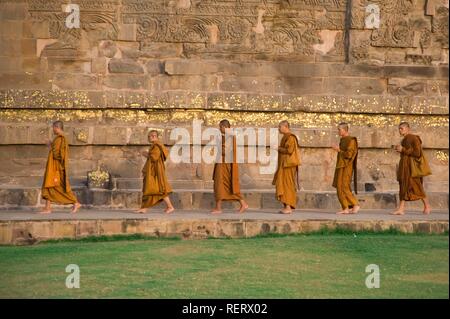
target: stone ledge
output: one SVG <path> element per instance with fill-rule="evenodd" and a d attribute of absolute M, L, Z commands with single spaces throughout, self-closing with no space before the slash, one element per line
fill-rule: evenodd
<path fill-rule="evenodd" d="M 184 128 L 192 137 L 193 133 L 192 123 L 179 124 L 178 126 L 172 124 L 164 125 L 164 121 L 154 121 L 143 124 L 117 123 L 113 126 L 104 124 L 84 123 L 66 123 L 65 128 L 65 134 L 70 145 L 115 145 L 148 146 L 147 132 L 150 127 L 160 131 L 160 139 L 167 145 L 173 145 L 179 137 L 170 138 L 175 128 Z M 45 145 L 45 141 L 52 138 L 51 127 L 45 124 L 32 122 L 17 124 L 0 123 L 0 145 L 24 145 L 28 144 L 35 145 Z M 391 149 L 392 141 L 399 139 L 397 124 L 407 117 L 401 117 L 397 119 L 391 119 L 392 124 L 382 129 L 375 127 L 362 127 L 359 121 L 354 124 L 350 122 L 352 135 L 358 138 L 360 148 L 378 148 Z M 304 125 L 292 124 L 292 132 L 299 137 L 300 147 L 329 147 L 336 139 L 336 127 L 321 127 L 319 122 L 316 127 L 304 127 Z M 449 145 L 448 117 L 441 117 L 434 117 L 436 124 L 440 122 L 448 128 L 441 126 L 432 127 L 423 125 L 419 127 L 414 126 L 414 134 L 420 135 L 425 149 L 448 149 Z M 276 124 L 266 123 L 264 135 L 267 144 L 270 139 L 270 129 L 276 129 Z M 212 140 L 208 134 L 199 140 L 189 141 L 191 143 L 206 145 Z M 255 129 L 259 126 L 254 123 L 240 125 L 235 126 L 246 129 Z M 202 130 L 212 127 L 216 128 L 217 124 L 202 124 Z M 253 144 L 246 138 L 243 146 L 254 145 L 256 138 Z M 432 123 L 433 120 L 424 119 L 424 123 Z M 305 124 L 313 126 L 311 122 Z M 241 136 L 246 136 L 244 131 Z"/>
<path fill-rule="evenodd" d="M 141 199 L 141 190 L 95 190 L 84 188 L 73 188 L 80 202 L 87 208 L 96 209 L 135 209 L 139 207 Z M 0 209 L 17 208 L 32 208 L 42 207 L 44 203 L 40 196 L 40 188 L 2 188 L 0 192 Z M 215 202 L 212 190 L 175 190 L 170 196 L 175 208 L 186 210 L 211 209 Z M 298 195 L 298 208 L 307 209 L 329 209 L 336 210 L 340 208 L 335 192 L 326 192 L 300 191 Z M 391 192 L 377 193 L 365 192 L 357 195 L 362 207 L 366 209 L 394 209 L 399 201 L 397 193 Z M 252 209 L 279 209 L 281 204 L 277 201 L 273 190 L 243 190 L 242 193 Z M 439 192 L 429 192 L 428 196 L 434 209 L 449 209 L 449 193 Z M 409 209 L 418 209 L 422 208 L 420 200 L 406 204 Z M 238 202 L 224 202 L 224 208 L 238 208 Z M 156 209 L 162 208 L 162 203 L 157 205 Z"/>
<path fill-rule="evenodd" d="M 259 76 L 263 73 L 265 76 L 284 77 L 331 77 L 335 76 L 368 77 L 389 77 L 393 76 L 398 77 L 404 77 L 432 79 L 448 79 L 448 66 L 379 66 L 359 64 L 352 65 L 348 65 L 340 63 L 307 63 L 285 62 L 225 62 L 222 60 L 201 60 L 201 61 L 181 59 L 165 60 L 165 72 L 170 75 L 192 75 L 215 74 L 220 73 L 241 76 Z"/>
<path fill-rule="evenodd" d="M 389 114 L 448 115 L 448 93 L 440 89 L 441 95 L 430 92 L 416 92 L 408 91 L 409 86 L 403 83 L 395 83 L 391 81 L 389 88 L 396 94 L 380 95 L 347 94 L 327 92 L 328 94 L 299 94 L 298 92 L 269 94 L 265 91 L 260 93 L 231 91 L 223 92 L 209 92 L 193 90 L 160 90 L 156 93 L 150 93 L 146 91 L 134 91 L 102 90 L 98 91 L 84 90 L 71 91 L 21 90 L 0 90 L 0 107 L 8 109 L 20 109 L 24 110 L 81 109 L 91 110 L 106 109 L 175 109 L 179 108 L 187 109 L 231 110 L 236 109 L 250 111 L 279 112 L 292 112 L 296 111 L 334 113 L 356 113 L 373 114 L 384 113 Z M 448 86 L 448 82 L 442 81 L 424 83 L 423 87 L 433 86 L 437 89 Z"/>
<path fill-rule="evenodd" d="M 279 234 L 312 233 L 325 228 L 332 230 L 336 228 L 353 231 L 372 231 L 379 232 L 393 229 L 403 233 L 413 233 L 440 234 L 448 232 L 448 220 L 444 221 L 388 221 L 384 220 L 362 221 L 310 220 L 208 220 L 197 219 L 193 220 L 179 219 L 181 220 L 153 219 L 126 219 L 118 220 L 99 219 L 95 220 L 56 220 L 34 221 L 0 221 L 0 245 L 25 245 L 34 244 L 44 240 L 68 238 L 73 239 L 95 236 L 122 235 L 140 234 L 151 237 L 180 237 L 184 239 L 221 238 L 245 238 L 272 233 Z"/>

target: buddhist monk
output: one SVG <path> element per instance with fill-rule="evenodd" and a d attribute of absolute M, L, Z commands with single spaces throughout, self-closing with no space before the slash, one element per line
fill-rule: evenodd
<path fill-rule="evenodd" d="M 336 214 L 354 214 L 358 212 L 360 208 L 358 201 L 351 191 L 351 183 L 352 177 L 354 174 L 354 189 L 357 194 L 357 166 L 356 168 L 358 151 L 358 145 L 356 137 L 350 136 L 349 133 L 349 125 L 346 123 L 340 123 L 338 126 L 338 134 L 340 137 L 340 141 L 339 145 L 333 145 L 332 147 L 337 153 L 337 158 L 333 184 L 337 191 L 337 195 L 342 208 L 343 209 Z"/>
<path fill-rule="evenodd" d="M 148 135 L 148 138 L 151 145 L 148 152 L 142 152 L 141 155 L 147 158 L 146 162 L 142 170 L 143 176 L 142 204 L 140 209 L 134 212 L 139 213 L 146 213 L 148 208 L 153 206 L 162 201 L 164 201 L 166 205 L 165 213 L 169 214 L 173 212 L 174 208 L 170 200 L 169 195 L 172 191 L 170 184 L 168 182 L 165 170 L 165 165 L 164 163 L 168 157 L 168 151 L 165 147 L 159 140 L 159 135 L 157 130 L 151 130 Z"/>
<path fill-rule="evenodd" d="M 71 212 L 76 213 L 81 206 L 76 197 L 73 193 L 70 186 L 68 174 L 68 152 L 69 148 L 67 140 L 63 133 L 64 126 L 62 121 L 55 121 L 52 126 L 54 137 L 53 141 L 48 140 L 47 144 L 49 151 L 48 157 L 42 188 L 42 198 L 46 200 L 45 209 L 39 213 L 46 214 L 51 213 L 51 201 L 60 204 L 72 204 L 73 206 Z"/>
<path fill-rule="evenodd" d="M 216 207 L 210 213 L 217 214 L 223 213 L 221 207 L 222 201 L 239 201 L 240 205 L 238 212 L 241 213 L 248 209 L 248 205 L 241 194 L 240 191 L 238 166 L 236 158 L 237 147 L 236 144 L 236 136 L 232 135 L 230 122 L 225 119 L 219 123 L 219 127 L 221 134 L 219 144 L 222 150 L 218 152 L 220 157 L 216 160 L 213 173 L 214 189 L 216 203 Z"/>
<path fill-rule="evenodd" d="M 287 214 L 291 214 L 297 203 L 297 196 L 296 192 L 299 186 L 298 177 L 298 166 L 300 165 L 299 146 L 298 139 L 290 130 L 290 126 L 288 121 L 281 121 L 279 124 L 279 131 L 283 136 L 277 149 L 278 153 L 278 158 L 277 169 L 274 176 L 272 184 L 276 186 L 276 199 L 282 203 L 285 207 L 278 213 Z"/>
<path fill-rule="evenodd" d="M 399 206 L 396 211 L 392 212 L 393 215 L 404 215 L 405 211 L 405 202 L 410 201 L 421 200 L 424 205 L 423 213 L 427 215 L 431 213 L 431 207 L 424 190 L 422 177 L 411 177 L 411 157 L 416 158 L 423 157 L 422 142 L 419 136 L 410 133 L 410 125 L 406 121 L 399 124 L 399 133 L 403 138 L 400 145 L 394 145 L 393 147 L 400 155 L 400 160 L 397 173 L 397 178 L 400 188 L 399 194 L 400 202 Z"/>

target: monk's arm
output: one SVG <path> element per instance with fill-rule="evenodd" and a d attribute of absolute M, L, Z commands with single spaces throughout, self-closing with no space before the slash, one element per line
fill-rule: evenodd
<path fill-rule="evenodd" d="M 54 159 L 60 161 L 62 160 L 61 148 L 62 142 L 62 138 L 59 137 L 53 142 L 51 146 L 52 150 L 53 156 Z"/>
<path fill-rule="evenodd" d="M 413 144 L 412 142 L 412 147 L 402 147 L 401 153 L 406 154 L 404 155 L 412 156 L 418 158 L 420 157 L 421 153 L 420 151 L 421 147 L 419 140 L 420 139 L 414 139 Z"/>
<path fill-rule="evenodd" d="M 344 158 L 347 159 L 352 159 L 355 154 L 357 150 L 356 142 L 353 140 L 351 140 L 348 145 L 347 149 L 345 151 L 343 150 L 339 151 L 342 152 Z"/>
<path fill-rule="evenodd" d="M 158 161 L 161 156 L 161 152 L 159 148 L 159 147 L 156 146 L 152 148 L 149 154 L 150 160 L 154 162 L 157 161 Z"/>
<path fill-rule="evenodd" d="M 287 154 L 291 155 L 295 150 L 296 144 L 295 139 L 296 138 L 292 136 L 290 137 L 289 137 L 286 143 L 286 147 L 280 147 L 278 148 L 278 152 L 283 154 Z"/>

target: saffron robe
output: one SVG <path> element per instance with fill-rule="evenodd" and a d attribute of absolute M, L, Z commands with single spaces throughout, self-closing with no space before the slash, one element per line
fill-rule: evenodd
<path fill-rule="evenodd" d="M 173 191 L 168 181 L 165 170 L 165 162 L 168 156 L 168 151 L 163 144 L 157 141 L 150 146 L 146 162 L 142 170 L 143 176 L 143 191 L 141 208 L 146 208 L 154 206 L 166 197 Z M 155 189 L 159 189 L 158 194 L 149 194 L 151 193 L 150 189 Z M 152 185 L 149 183 L 156 183 L 156 185 Z"/>
<path fill-rule="evenodd" d="M 358 201 L 351 191 L 351 183 L 352 177 L 354 174 L 354 189 L 357 194 L 357 163 L 358 147 L 357 138 L 350 136 L 341 138 L 339 146 L 340 150 L 337 155 L 336 167 L 332 186 L 336 188 L 338 198 L 341 205 L 342 209 L 348 209 L 349 207 L 358 206 Z"/>
<path fill-rule="evenodd" d="M 298 185 L 298 166 L 290 167 L 285 167 L 285 164 L 288 157 L 295 153 L 296 161 L 300 162 L 296 148 L 298 148 L 298 141 L 295 135 L 291 133 L 283 134 L 278 150 L 278 159 L 277 168 L 272 183 L 276 188 L 276 199 L 284 204 L 295 208 L 297 203 L 297 196 L 296 192 Z"/>
<path fill-rule="evenodd" d="M 68 144 L 66 138 L 62 135 L 58 135 L 54 139 L 51 145 L 51 148 L 49 152 L 44 177 L 42 188 L 42 198 L 51 202 L 62 204 L 73 204 L 77 202 L 77 198 L 73 193 L 70 186 L 68 175 Z"/>
<path fill-rule="evenodd" d="M 223 201 L 238 200 L 244 199 L 243 198 L 240 191 L 238 166 L 236 156 L 237 149 L 235 136 L 222 134 L 221 136 L 221 140 L 217 143 L 221 145 L 221 152 L 218 153 L 218 157 L 214 166 L 213 176 L 214 184 L 214 192 L 216 201 L 223 200 Z"/>
<path fill-rule="evenodd" d="M 403 148 L 400 154 L 400 160 L 397 173 L 397 178 L 400 188 L 399 196 L 400 200 L 413 201 L 425 198 L 426 196 L 423 186 L 423 177 L 415 178 L 411 177 L 411 166 L 410 157 L 414 157 L 418 158 L 422 156 L 422 142 L 419 136 L 411 134 L 407 134 L 402 140 L 401 145 Z"/>

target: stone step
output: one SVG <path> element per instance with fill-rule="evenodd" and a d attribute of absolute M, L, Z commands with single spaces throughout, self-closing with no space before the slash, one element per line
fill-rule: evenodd
<path fill-rule="evenodd" d="M 178 237 L 184 239 L 229 238 L 245 238 L 270 234 L 306 234 L 326 229 L 331 230 L 338 229 L 355 232 L 366 231 L 379 232 L 393 230 L 404 233 L 440 234 L 448 232 L 448 220 L 380 220 L 378 216 L 368 220 L 299 219 L 285 218 L 277 214 L 265 214 L 266 216 L 259 218 L 243 218 L 216 218 L 212 219 L 207 216 L 192 218 L 177 218 L 173 215 L 155 219 L 156 214 L 150 214 L 146 217 L 133 215 L 130 219 L 125 217 L 119 218 L 78 219 L 72 218 L 65 219 L 37 220 L 30 219 L 24 220 L 0 220 L 0 245 L 29 245 L 52 239 L 78 239 L 87 237 L 140 234 L 150 237 Z M 270 215 L 278 215 L 274 220 Z"/>
<path fill-rule="evenodd" d="M 42 184 L 42 176 L 22 176 L 18 177 L 0 177 L 0 188 L 20 188 L 25 187 L 40 188 Z M 213 180 L 169 180 L 173 189 L 185 189 L 202 191 L 204 189 L 213 189 Z M 111 190 L 133 190 L 140 191 L 142 188 L 142 178 L 134 178 L 112 177 Z M 373 183 L 358 183 L 358 192 L 377 192 L 394 193 L 398 191 L 398 182 L 386 183 L 385 181 L 381 190 L 377 190 Z M 241 189 L 244 191 L 257 190 L 264 191 L 272 189 L 272 179 L 262 180 L 250 186 L 241 181 Z M 428 183 L 425 180 L 425 189 L 429 192 L 441 192 L 449 187 L 448 182 L 436 182 Z M 85 176 L 70 176 L 71 187 L 87 187 L 87 180 Z M 313 192 L 317 191 L 316 186 L 313 180 L 301 181 L 301 190 L 307 192 Z M 320 190 L 326 192 L 333 192 L 335 189 L 329 186 Z"/>
<path fill-rule="evenodd" d="M 72 187 L 75 193 L 82 204 L 89 208 L 132 209 L 139 207 L 141 200 L 141 191 L 134 189 L 129 190 L 123 189 L 112 190 L 96 189 L 89 189 L 85 187 Z M 188 189 L 175 189 L 170 198 L 177 209 L 195 210 L 200 209 L 211 209 L 214 205 L 214 195 L 212 189 L 202 189 L 198 190 Z M 0 192 L 0 208 L 40 207 L 45 203 L 40 197 L 40 188 L 9 188 L 1 187 Z M 298 208 L 313 209 L 339 209 L 340 206 L 335 192 L 299 191 L 298 196 Z M 362 192 L 357 195 L 363 209 L 394 209 L 399 201 L 397 192 Z M 252 209 L 279 209 L 281 205 L 275 198 L 274 189 L 259 190 L 255 189 L 253 190 L 243 190 L 242 193 Z M 430 192 L 428 196 L 433 208 L 447 210 L 449 206 L 449 192 Z M 422 205 L 420 201 L 407 203 L 407 207 L 413 209 L 421 209 Z M 237 208 L 238 202 L 224 202 L 224 208 Z M 163 207 L 161 202 L 157 207 Z"/>
<path fill-rule="evenodd" d="M 113 178 L 112 189 L 117 190 L 142 190 L 143 182 L 142 178 Z M 213 188 L 213 181 L 203 181 L 181 180 L 175 180 L 173 181 L 169 181 L 173 189 L 188 189 L 195 190 L 193 189 L 201 190 L 205 188 Z"/>
<path fill-rule="evenodd" d="M 4 176 L 0 178 L 0 188 L 19 188 L 24 186 L 34 188 L 41 187 L 43 182 L 43 176 Z M 82 176 L 71 176 L 70 181 L 71 185 L 75 187 L 83 187 L 87 186 L 87 181 L 86 177 Z"/>

